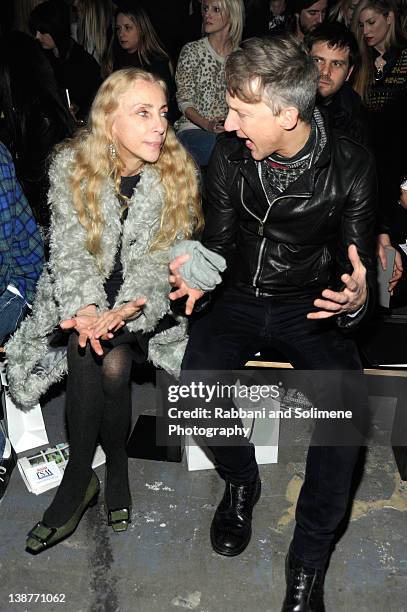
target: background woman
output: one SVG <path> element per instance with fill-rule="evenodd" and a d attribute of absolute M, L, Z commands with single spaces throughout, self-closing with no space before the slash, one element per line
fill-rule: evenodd
<path fill-rule="evenodd" d="M 407 56 L 406 41 L 401 31 L 396 4 L 391 0 L 361 0 L 354 13 L 351 27 L 358 39 L 361 55 L 361 64 L 354 80 L 354 88 L 361 96 L 367 108 L 369 140 L 376 158 L 379 190 L 379 221 L 378 252 L 383 267 L 387 265 L 385 247 L 391 246 L 390 240 L 397 217 L 395 204 L 399 196 L 399 186 L 405 171 L 405 145 L 407 137 Z M 401 255 L 397 252 L 390 287 L 394 288 L 402 273 Z"/>
<path fill-rule="evenodd" d="M 112 49 L 113 57 L 113 71 L 128 66 L 138 67 L 159 76 L 165 81 L 168 90 L 170 106 L 170 119 L 173 119 L 175 88 L 172 65 L 169 57 L 158 37 L 149 17 L 143 8 L 137 3 L 131 3 L 121 2 L 115 18 L 115 36 Z"/>
<path fill-rule="evenodd" d="M 202 5 L 203 30 L 205 35 L 202 39 L 186 44 L 181 51 L 176 72 L 177 98 L 178 105 L 183 115 L 176 124 L 178 138 L 190 152 L 200 166 L 206 166 L 215 143 L 217 134 L 224 132 L 223 121 L 227 115 L 226 88 L 224 69 L 226 57 L 239 46 L 243 30 L 244 8 L 242 0 L 203 0 Z"/>
<path fill-rule="evenodd" d="M 130 373 L 133 359 L 140 364 L 148 358 L 172 373 L 179 368 L 186 340 L 186 322 L 178 323 L 169 313 L 168 250 L 177 240 L 189 237 L 200 224 L 201 217 L 194 163 L 178 142 L 167 122 L 167 101 L 164 81 L 139 69 L 128 68 L 113 73 L 102 85 L 91 108 L 89 130 L 82 130 L 56 154 L 50 171 L 51 185 L 49 196 L 52 208 L 50 273 L 41 279 L 32 317 L 22 327 L 7 346 L 10 388 L 18 401 L 30 404 L 68 369 L 66 411 L 70 437 L 70 459 L 55 497 L 42 519 L 29 534 L 26 548 L 33 553 L 40 552 L 72 533 L 85 510 L 97 497 L 100 483 L 90 466 L 99 435 L 106 455 L 105 501 L 109 523 L 115 531 L 125 531 L 130 520 L 130 497 L 125 446 L 130 422 Z M 52 374 L 44 373 L 44 365 L 49 349 L 43 339 L 60 320 L 63 330 L 75 330 L 68 338 L 67 363 L 52 364 Z"/>
<path fill-rule="evenodd" d="M 405 146 L 407 134 L 407 56 L 406 41 L 401 32 L 396 5 L 392 0 L 361 0 L 354 13 L 352 28 L 358 39 L 361 53 L 361 65 L 355 76 L 354 88 L 361 96 L 368 109 L 369 136 L 377 161 L 382 214 L 386 214 L 386 209 L 398 200 L 400 183 L 405 170 Z"/>
<path fill-rule="evenodd" d="M 337 21 L 345 24 L 346 27 L 350 27 L 352 21 L 353 13 L 358 3 L 358 0 L 340 0 L 332 6 L 329 12 L 328 21 Z"/>
<path fill-rule="evenodd" d="M 43 228 L 49 225 L 49 210 L 47 202 L 48 180 L 48 158 L 55 145 L 73 134 L 76 126 L 67 104 L 58 87 L 52 68 L 37 42 L 30 36 L 22 32 L 12 32 L 0 40 L 0 109 L 2 117 L 0 121 L 0 138 L 5 142 L 13 157 L 18 178 L 38 222 Z"/>
<path fill-rule="evenodd" d="M 80 45 L 70 37 L 70 9 L 63 1 L 49 0 L 37 6 L 32 12 L 30 18 L 30 30 L 45 51 L 46 55 L 52 66 L 58 83 L 62 90 L 68 89 L 70 100 L 76 111 L 76 117 L 80 120 L 85 119 L 100 83 L 100 67 L 94 58 Z"/>

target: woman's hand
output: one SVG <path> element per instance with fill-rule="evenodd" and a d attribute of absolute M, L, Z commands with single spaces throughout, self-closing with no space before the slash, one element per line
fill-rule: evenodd
<path fill-rule="evenodd" d="M 96 306 L 94 305 L 89 305 L 81 309 L 80 308 L 72 318 L 61 321 L 60 326 L 63 330 L 73 329 L 79 334 L 78 342 L 80 347 L 85 348 L 89 341 L 93 349 L 98 355 L 103 355 L 103 350 L 100 344 L 99 340 L 94 339 L 93 334 L 94 327 L 99 317 Z"/>
<path fill-rule="evenodd" d="M 114 332 L 118 331 L 125 323 L 127 321 L 137 317 L 141 312 L 142 309 L 146 302 L 146 298 L 138 298 L 138 299 L 128 302 L 119 307 L 110 310 L 100 315 L 96 323 L 93 328 L 93 338 L 97 340 L 100 338 L 104 339 L 113 337 Z"/>
<path fill-rule="evenodd" d="M 188 315 L 192 314 L 196 300 L 198 300 L 204 295 L 203 291 L 195 288 L 189 287 L 181 275 L 180 268 L 190 257 L 189 253 L 176 257 L 169 265 L 170 274 L 169 277 L 169 281 L 172 287 L 176 289 L 169 294 L 169 300 L 176 300 L 185 296 L 188 296 L 185 306 L 185 314 Z"/>
<path fill-rule="evenodd" d="M 211 133 L 220 133 L 225 131 L 223 125 L 225 117 L 220 116 L 208 119 L 202 115 L 193 107 L 187 107 L 184 111 L 185 117 L 191 122 L 198 126 L 198 127 Z"/>
<path fill-rule="evenodd" d="M 392 251 L 396 251 L 395 256 L 392 274 L 392 276 L 389 282 L 388 290 L 392 296 L 396 286 L 403 274 L 403 266 L 401 256 L 399 252 L 392 246 L 389 234 L 382 233 L 378 235 L 377 242 L 377 253 L 379 257 L 383 271 L 387 270 L 387 256 L 386 249 L 391 249 Z"/>
<path fill-rule="evenodd" d="M 215 134 L 224 132 L 225 130 L 223 125 L 224 119 L 224 117 L 216 117 L 207 121 L 207 131 Z"/>

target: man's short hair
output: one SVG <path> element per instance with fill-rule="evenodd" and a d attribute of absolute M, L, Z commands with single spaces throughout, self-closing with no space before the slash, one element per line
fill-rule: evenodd
<path fill-rule="evenodd" d="M 326 43 L 329 48 L 334 48 L 336 47 L 349 49 L 349 66 L 355 66 L 359 60 L 359 51 L 358 44 L 354 35 L 344 24 L 337 22 L 330 23 L 324 23 L 319 25 L 305 36 L 304 43 L 309 52 L 311 52 L 312 46 L 317 43 Z"/>
<path fill-rule="evenodd" d="M 309 8 L 319 0 L 293 0 L 290 5 L 291 11 L 294 14 L 298 14 L 298 15 L 303 11 L 301 10 L 305 10 Z"/>
<path fill-rule="evenodd" d="M 251 38 L 244 41 L 239 49 L 230 54 L 227 59 L 225 68 L 227 88 L 229 94 L 238 98 L 247 103 L 265 102 L 276 116 L 286 107 L 292 106 L 298 109 L 300 119 L 306 122 L 311 121 L 315 100 L 319 75 L 318 70 L 314 62 L 292 35 L 284 34 L 270 39 Z"/>

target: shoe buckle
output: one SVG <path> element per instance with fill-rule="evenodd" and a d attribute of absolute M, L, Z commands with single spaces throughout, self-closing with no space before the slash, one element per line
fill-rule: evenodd
<path fill-rule="evenodd" d="M 118 524 L 121 523 L 125 524 L 130 522 L 129 512 L 128 508 L 120 508 L 122 509 L 108 510 L 108 525 L 110 526 L 114 524 Z"/>
<path fill-rule="evenodd" d="M 45 546 L 48 541 L 56 532 L 58 528 L 54 527 L 48 527 L 39 521 L 32 530 L 28 533 L 28 537 L 34 539 L 44 546 Z"/>

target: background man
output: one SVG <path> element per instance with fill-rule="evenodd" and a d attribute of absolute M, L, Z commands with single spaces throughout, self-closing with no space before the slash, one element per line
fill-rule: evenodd
<path fill-rule="evenodd" d="M 221 139 L 214 151 L 207 173 L 206 221 L 202 244 L 228 261 L 228 283 L 212 308 L 193 325 L 183 364 L 184 373 L 199 370 L 211 381 L 211 370 L 239 369 L 258 349 L 274 347 L 283 353 L 295 367 L 304 370 L 353 370 L 357 377 L 347 397 L 339 377 L 329 375 L 330 385 L 313 375 L 318 408 L 332 409 L 335 404 L 348 403 L 350 394 L 361 412 L 367 403 L 361 384 L 361 364 L 354 342 L 341 334 L 337 326 L 350 327 L 365 315 L 374 295 L 375 274 L 374 237 L 377 177 L 370 153 L 357 142 L 331 131 L 314 105 L 319 75 L 314 62 L 291 37 L 276 37 L 270 40 L 250 39 L 227 58 L 226 67 L 228 113 L 224 129 L 236 135 Z M 352 475 L 359 451 L 358 446 L 321 446 L 309 447 L 305 479 L 297 505 L 295 531 L 287 559 L 287 591 L 283 611 L 324 611 L 323 586 L 325 569 L 338 527 L 348 507 Z M 226 481 L 225 493 L 211 524 L 211 542 L 215 551 L 228 557 L 241 553 L 250 541 L 252 510 L 260 495 L 260 482 L 253 447 L 244 437 L 237 439 L 238 448 L 224 444 L 211 447 L 220 473 Z M 181 267 L 189 258 L 183 254 L 172 262 L 170 280 L 178 289 L 170 295 L 173 300 L 187 295 L 186 312 L 191 313 L 196 299 L 203 295 L 198 286 L 190 287 Z M 193 269 L 194 254 L 187 265 Z M 202 440 L 210 447 L 210 438 Z"/>
<path fill-rule="evenodd" d="M 321 24 L 307 34 L 304 40 L 305 45 L 318 68 L 320 76 L 318 85 L 317 104 L 325 109 L 332 127 L 342 131 L 363 144 L 368 146 L 368 129 L 365 111 L 360 97 L 349 84 L 348 80 L 359 60 L 358 44 L 352 32 L 342 24 L 335 22 Z M 377 248 L 383 269 L 387 268 L 387 259 L 385 247 L 393 248 L 391 244 L 388 228 L 381 224 L 377 241 Z M 389 283 L 389 291 L 392 292 L 402 275 L 403 267 L 400 253 L 396 251 L 393 273 Z"/>
<path fill-rule="evenodd" d="M 306 35 L 305 44 L 319 71 L 319 76 L 317 104 L 324 107 L 327 111 L 332 127 L 343 131 L 363 144 L 367 145 L 368 138 L 367 133 L 367 124 L 360 96 L 353 90 L 348 81 L 357 63 L 359 54 L 357 42 L 353 34 L 342 24 L 336 22 L 321 24 Z"/>
<path fill-rule="evenodd" d="M 294 0 L 292 7 L 293 15 L 294 13 L 293 29 L 293 33 L 298 40 L 302 41 L 305 35 L 311 31 L 325 20 L 327 9 L 328 0 L 318 0 L 315 2 L 312 0 Z"/>

